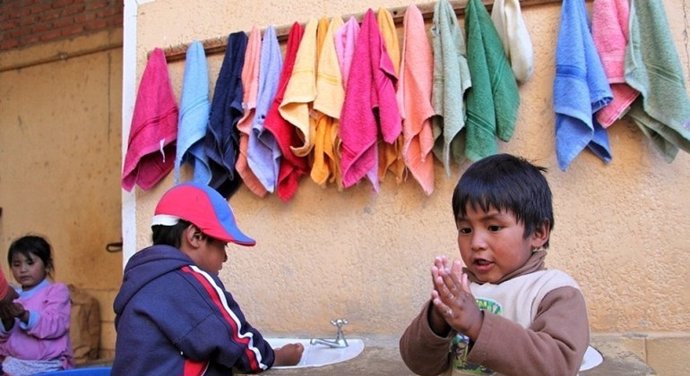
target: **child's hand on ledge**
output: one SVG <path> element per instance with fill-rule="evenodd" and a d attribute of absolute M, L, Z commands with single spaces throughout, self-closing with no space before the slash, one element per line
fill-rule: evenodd
<path fill-rule="evenodd" d="M 298 364 L 301 359 L 304 349 L 303 345 L 300 343 L 292 343 L 274 349 L 275 355 L 274 366 L 292 366 Z"/>

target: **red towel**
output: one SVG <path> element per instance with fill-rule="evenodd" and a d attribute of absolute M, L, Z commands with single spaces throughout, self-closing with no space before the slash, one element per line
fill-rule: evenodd
<path fill-rule="evenodd" d="M 1 269 L 0 272 L 0 300 L 3 300 L 9 291 L 10 287 Z"/>
<path fill-rule="evenodd" d="M 124 162 L 121 186 L 127 191 L 131 191 L 135 184 L 146 190 L 151 189 L 173 169 L 175 157 L 178 119 L 178 107 L 174 96 L 169 78 L 166 59 L 162 49 L 156 48 L 150 55 L 139 86 L 130 131 L 127 151 Z"/>
<path fill-rule="evenodd" d="M 291 146 L 297 147 L 302 144 L 296 129 L 279 114 L 279 107 L 283 99 L 295 62 L 296 56 L 304 31 L 300 24 L 295 22 L 290 30 L 287 43 L 284 64 L 275 98 L 267 114 L 264 125 L 266 130 L 273 134 L 280 148 L 282 154 L 276 191 L 277 196 L 287 203 L 295 194 L 301 177 L 307 173 L 307 162 L 305 158 L 296 156 L 292 151 Z"/>
<path fill-rule="evenodd" d="M 341 127 L 340 134 L 342 141 L 341 169 L 343 176 L 343 186 L 347 188 L 355 184 L 366 175 L 378 192 L 377 159 L 377 142 L 379 127 L 384 141 L 391 144 L 396 141 L 402 130 L 402 124 L 395 93 L 396 75 L 390 58 L 386 52 L 373 10 L 369 9 L 364 17 L 353 56 L 353 61 L 358 63 L 351 65 L 341 117 Z M 378 112 L 378 125 L 377 120 L 376 111 Z"/>

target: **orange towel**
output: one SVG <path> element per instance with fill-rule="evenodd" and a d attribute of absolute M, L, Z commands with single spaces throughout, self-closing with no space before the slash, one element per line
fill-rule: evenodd
<path fill-rule="evenodd" d="M 415 5 L 410 5 L 407 9 L 404 16 L 404 32 L 403 57 L 399 84 L 401 88 L 404 112 L 403 131 L 404 142 L 402 153 L 405 163 L 412 175 L 420 185 L 426 195 L 431 195 L 434 189 L 434 160 L 432 152 L 434 144 L 431 119 L 435 114 L 431 101 L 433 81 L 433 57 L 432 48 L 426 35 L 423 15 Z"/>
<path fill-rule="evenodd" d="M 250 168 L 247 159 L 247 151 L 252 124 L 254 120 L 258 89 L 260 56 L 261 44 L 261 32 L 255 25 L 250 32 L 241 76 L 242 84 L 244 89 L 242 106 L 244 111 L 242 118 L 238 121 L 237 126 L 239 133 L 239 152 L 236 164 L 236 170 L 249 190 L 258 196 L 263 197 L 267 194 L 266 190 Z"/>
<path fill-rule="evenodd" d="M 339 128 L 339 119 L 344 99 L 344 91 L 338 57 L 336 52 L 334 39 L 335 31 L 343 25 L 341 17 L 333 17 L 321 39 L 320 28 L 317 32 L 319 40 L 323 40 L 318 51 L 319 56 L 316 80 L 317 95 L 313 103 L 314 115 L 316 121 L 314 135 L 314 158 L 311 173 L 312 180 L 323 187 L 327 182 L 336 183 L 341 188 L 339 165 L 340 161 L 339 150 L 340 140 L 338 136 Z"/>
<path fill-rule="evenodd" d="M 379 142 L 379 164 L 378 175 L 380 180 L 383 181 L 387 171 L 391 171 L 396 178 L 398 185 L 404 181 L 405 169 L 405 165 L 402 154 L 402 150 L 404 142 L 402 132 L 393 144 L 389 144 L 385 142 Z M 388 9 L 384 8 L 379 8 L 377 15 L 377 20 L 385 48 L 386 52 L 390 58 L 396 75 L 399 77 L 401 54 L 396 27 L 392 15 Z M 400 110 L 402 105 L 400 100 L 396 95 L 396 100 Z"/>

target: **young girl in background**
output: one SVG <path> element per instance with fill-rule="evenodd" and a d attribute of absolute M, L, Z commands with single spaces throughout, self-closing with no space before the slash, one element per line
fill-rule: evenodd
<path fill-rule="evenodd" d="M 15 300 L 16 308 L 9 313 L 2 312 L 0 318 L 2 322 L 0 326 L 0 356 L 4 357 L 2 364 L 2 372 L 7 375 L 18 376 L 72 368 L 73 364 L 71 345 L 69 335 L 70 311 L 70 300 L 68 288 L 65 284 L 52 282 L 52 273 L 54 268 L 50 245 L 44 238 L 37 236 L 25 236 L 15 240 L 10 246 L 7 259 L 14 278 L 21 285 L 17 290 L 19 297 Z"/>

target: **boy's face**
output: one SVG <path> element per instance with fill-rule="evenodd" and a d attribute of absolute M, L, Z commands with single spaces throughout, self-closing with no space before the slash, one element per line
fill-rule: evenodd
<path fill-rule="evenodd" d="M 486 213 L 480 207 L 474 208 L 468 204 L 466 217 L 457 219 L 456 223 L 458 230 L 458 244 L 463 261 L 468 269 L 482 282 L 494 283 L 525 264 L 530 256 L 533 249 L 543 246 L 543 240 L 534 234 L 524 237 L 524 225 L 517 222 L 514 214 L 492 208 Z"/>
<path fill-rule="evenodd" d="M 211 237 L 206 236 L 201 241 L 200 247 L 193 258 L 195 264 L 205 271 L 214 275 L 218 275 L 224 262 L 227 261 L 226 247 L 227 243 Z"/>

